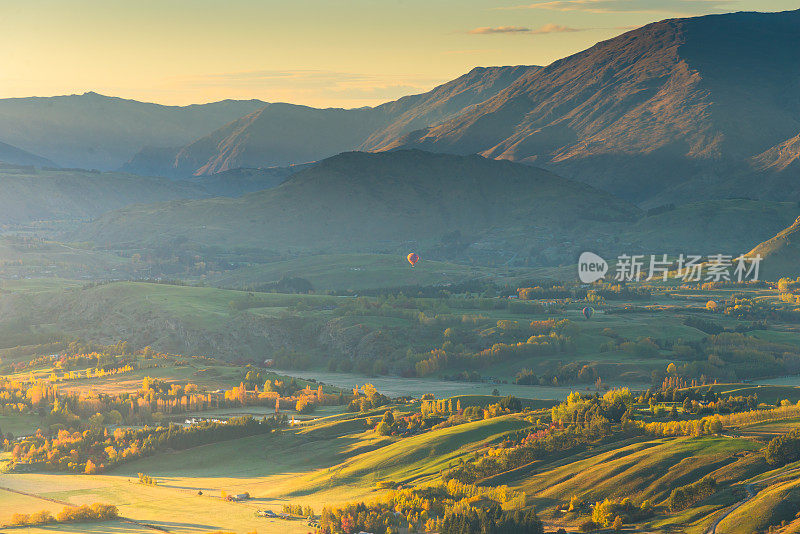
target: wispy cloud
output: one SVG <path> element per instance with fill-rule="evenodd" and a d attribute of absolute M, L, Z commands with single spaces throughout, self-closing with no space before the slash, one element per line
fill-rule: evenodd
<path fill-rule="evenodd" d="M 576 28 L 550 23 L 542 26 L 536 29 L 532 29 L 527 27 L 513 26 L 485 27 L 474 28 L 466 33 L 476 35 L 495 34 L 526 34 L 535 35 L 557 33 L 566 33 L 583 31 L 587 28 Z"/>
<path fill-rule="evenodd" d="M 532 34 L 539 34 L 562 33 L 568 33 L 584 31 L 587 29 L 583 28 L 576 28 L 560 25 L 550 23 L 544 25 L 537 29 L 532 32 Z"/>
<path fill-rule="evenodd" d="M 517 26 L 502 26 L 498 27 L 479 27 L 466 32 L 474 35 L 479 34 L 493 34 L 516 33 L 529 33 L 532 31 L 530 28 Z"/>
<path fill-rule="evenodd" d="M 736 2 L 732 0 L 544 0 L 522 5 L 502 7 L 496 9 L 538 9 L 556 11 L 580 11 L 594 13 L 658 13 L 681 14 L 695 14 L 728 8 Z"/>

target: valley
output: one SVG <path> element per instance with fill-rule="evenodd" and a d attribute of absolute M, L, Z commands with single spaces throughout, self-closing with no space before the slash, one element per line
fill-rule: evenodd
<path fill-rule="evenodd" d="M 568 1 L 504 7 L 467 1 L 441 15 L 444 3 L 316 3 L 292 19 L 295 3 L 142 3 L 134 14 L 121 3 L 64 13 L 58 2 L 35 14 L 21 4 L 4 12 L 9 40 L 37 45 L 8 51 L 8 86 L 0 99 L 0 531 L 9 533 L 182 534 L 571 534 L 581 533 L 790 534 L 800 532 L 800 200 L 798 173 L 800 10 L 763 12 L 753 1 L 676 3 Z"/>

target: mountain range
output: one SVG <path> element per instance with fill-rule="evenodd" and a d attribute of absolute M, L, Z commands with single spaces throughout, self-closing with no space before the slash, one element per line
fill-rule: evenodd
<path fill-rule="evenodd" d="M 265 105 L 261 100 L 239 101 L 229 100 L 201 105 L 179 106 L 167 106 L 105 96 L 90 92 L 80 95 L 0 99 L 0 141 L 36 155 L 47 163 L 6 159 L 0 151 L 0 160 L 16 164 L 39 164 L 75 168 L 110 170 L 118 169 L 143 147 L 150 146 L 159 148 L 181 146 Z"/>
<path fill-rule="evenodd" d="M 415 129 L 437 123 L 452 117 L 498 93 L 516 80 L 539 69 L 535 66 L 508 66 L 504 67 L 479 67 L 458 78 L 422 94 L 408 96 L 373 108 L 343 109 L 334 108 L 322 109 L 283 103 L 269 104 L 202 137 L 179 149 L 169 150 L 148 148 L 139 152 L 125 165 L 124 171 L 177 177 L 211 174 L 240 167 L 260 167 L 283 166 L 319 160 L 349 150 L 381 150 L 397 137 Z"/>
<path fill-rule="evenodd" d="M 736 13 L 660 21 L 635 29 L 544 67 L 520 66 L 477 68 L 426 93 L 406 97 L 373 108 L 321 109 L 285 103 L 227 101 L 196 106 L 170 107 L 87 94 L 59 97 L 0 100 L 0 141 L 60 165 L 104 169 L 119 168 L 127 172 L 178 178 L 236 169 L 282 166 L 320 160 L 348 150 L 376 151 L 411 148 L 465 155 L 474 153 L 536 165 L 589 184 L 646 207 L 695 199 L 699 188 L 710 198 L 726 198 L 735 188 L 735 195 L 773 200 L 800 199 L 800 191 L 785 191 L 796 172 L 800 153 L 800 101 L 796 96 L 800 82 L 800 10 L 778 13 Z"/>
<path fill-rule="evenodd" d="M 239 167 L 262 167 L 318 160 L 346 150 L 380 151 L 407 148 L 464 155 L 476 153 L 495 159 L 506 159 L 539 166 L 576 180 L 583 181 L 645 207 L 695 200 L 700 190 L 709 198 L 736 196 L 774 200 L 800 199 L 798 188 L 787 189 L 796 175 L 800 148 L 800 100 L 795 96 L 800 86 L 800 10 L 780 13 L 736 13 L 660 21 L 625 33 L 544 67 L 493 67 L 474 70 L 427 93 L 407 97 L 371 109 L 318 109 L 288 104 L 270 104 L 176 150 L 138 153 L 127 170 L 176 176 L 203 175 Z"/>
<path fill-rule="evenodd" d="M 403 147 L 462 154 L 479 153 L 488 157 L 533 163 L 596 186 L 634 202 L 653 205 L 669 201 L 685 201 L 708 189 L 716 197 L 732 193 L 726 182 L 732 176 L 762 171 L 763 179 L 742 182 L 735 194 L 774 199 L 782 194 L 763 189 L 762 180 L 775 180 L 786 170 L 784 153 L 789 145 L 797 155 L 797 137 L 800 132 L 800 31 L 800 11 L 777 13 L 737 13 L 668 20 L 647 25 L 594 46 L 522 77 L 493 97 L 450 120 L 411 133 L 389 144 L 390 148 Z M 796 189 L 790 193 L 795 200 L 800 193 Z"/>
<path fill-rule="evenodd" d="M 200 247 L 316 252 L 394 252 L 411 247 L 458 261 L 481 257 L 548 265 L 573 262 L 578 249 L 603 253 L 741 253 L 762 242 L 762 251 L 790 257 L 798 212 L 800 153 L 800 10 L 780 13 L 737 13 L 661 21 L 638 28 L 544 67 L 516 66 L 478 68 L 430 91 L 371 108 L 331 109 L 257 101 L 227 101 L 198 106 L 168 107 L 88 94 L 62 97 L 0 100 L 0 149 L 0 159 L 28 167 L 2 175 L 8 222 L 20 223 L 41 218 L 99 218 L 74 232 L 73 238 L 112 247 L 163 245 L 176 238 Z M 117 173 L 40 169 L 54 164 L 126 169 Z M 136 181 L 136 174 L 169 177 Z M 98 201 L 86 198 L 96 186 Z M 37 193 L 47 197 L 37 205 Z"/>

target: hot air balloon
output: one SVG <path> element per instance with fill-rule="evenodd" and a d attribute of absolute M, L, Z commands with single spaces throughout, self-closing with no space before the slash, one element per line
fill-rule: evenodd
<path fill-rule="evenodd" d="M 584 316 L 587 320 L 590 319 L 594 312 L 594 309 L 591 307 L 584 307 L 582 311 L 582 312 Z"/>
<path fill-rule="evenodd" d="M 420 258 L 418 254 L 411 252 L 407 257 L 408 262 L 412 265 L 412 268 L 420 259 Z"/>

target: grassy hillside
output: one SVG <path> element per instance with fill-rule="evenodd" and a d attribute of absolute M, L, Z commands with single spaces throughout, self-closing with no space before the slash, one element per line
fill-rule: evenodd
<path fill-rule="evenodd" d="M 44 287 L 40 284 L 5 283 L 0 301 L 0 324 L 18 325 L 23 319 L 32 345 L 45 334 L 113 342 L 126 338 L 138 346 L 151 345 L 175 352 L 188 352 L 194 354 L 213 354 L 230 359 L 259 358 L 283 348 L 316 352 L 319 346 L 306 328 L 330 317 L 333 312 L 322 309 L 333 297 L 269 294 L 259 295 L 257 305 L 250 305 L 251 298 L 246 292 L 148 283 L 122 282 L 95 286 L 75 287 L 63 290 L 59 287 Z M 300 303 L 321 308 L 315 309 L 288 311 Z"/>
<path fill-rule="evenodd" d="M 773 237 L 759 244 L 748 253 L 749 256 L 762 255 L 762 268 L 765 276 L 775 279 L 782 277 L 788 277 L 795 278 L 800 276 L 800 241 L 798 241 L 798 232 L 800 232 L 800 216 L 789 227 L 779 232 Z"/>
<path fill-rule="evenodd" d="M 640 500 L 647 499 L 660 502 L 667 498 L 670 488 L 692 482 L 733 461 L 732 453 L 743 451 L 755 450 L 759 447 L 748 440 L 739 440 L 723 438 L 688 439 L 684 438 L 647 441 L 628 445 L 608 447 L 604 450 L 594 451 L 584 459 L 571 459 L 562 465 L 541 472 L 520 482 L 523 488 L 541 503 L 568 501 L 573 494 L 593 502 L 606 497 L 619 498 L 636 495 Z"/>
<path fill-rule="evenodd" d="M 767 530 L 770 526 L 778 524 L 784 521 L 790 522 L 796 519 L 797 510 L 800 505 L 800 482 L 794 476 L 787 480 L 779 481 L 769 485 L 731 513 L 720 522 L 716 531 L 720 534 L 731 534 L 741 532 L 759 532 Z"/>
<path fill-rule="evenodd" d="M 679 205 L 672 209 L 642 218 L 625 231 L 623 239 L 632 243 L 634 248 L 638 248 L 647 253 L 704 254 L 708 255 L 722 253 L 737 256 L 750 250 L 751 244 L 758 242 L 786 227 L 800 215 L 800 208 L 796 202 L 778 202 L 735 199 L 695 202 Z"/>

